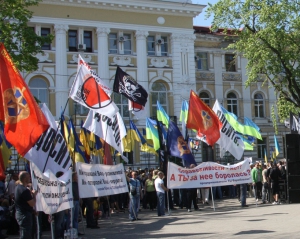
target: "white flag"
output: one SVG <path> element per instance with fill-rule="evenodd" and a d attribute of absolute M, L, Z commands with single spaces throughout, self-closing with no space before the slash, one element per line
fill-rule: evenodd
<path fill-rule="evenodd" d="M 72 161 L 69 154 L 66 143 L 64 139 L 59 130 L 57 130 L 57 125 L 54 118 L 51 113 L 46 104 L 43 104 L 41 108 L 50 126 L 47 131 L 42 134 L 34 146 L 28 151 L 24 157 L 28 160 L 34 163 L 41 171 L 45 171 L 49 169 L 53 172 L 57 172 L 59 171 L 66 172 L 71 165 Z"/>
<path fill-rule="evenodd" d="M 236 159 L 240 160 L 243 154 L 244 150 L 244 143 L 241 138 L 237 135 L 235 130 L 233 128 L 229 123 L 224 115 L 218 100 L 217 99 L 212 110 L 216 113 L 223 125 L 220 131 L 220 137 L 218 141 L 216 143 L 220 145 L 220 147 L 231 153 Z"/>
<path fill-rule="evenodd" d="M 111 118 L 108 117 L 92 111 L 90 111 L 84 124 L 83 127 L 94 133 L 96 135 L 103 139 L 114 148 L 122 155 L 124 150 L 124 145 L 122 144 L 122 140 L 126 135 L 126 128 L 124 124 L 123 120 L 121 116 L 118 112 Z M 128 161 L 128 159 L 124 157 L 121 157 L 126 161 Z"/>
<path fill-rule="evenodd" d="M 31 163 L 31 167 L 33 174 L 32 180 L 33 186 L 38 192 L 36 196 L 36 210 L 45 212 L 47 214 L 52 214 L 64 210 L 68 209 L 73 207 L 72 178 L 72 171 L 71 169 L 67 171 L 58 179 L 50 169 L 44 173 L 41 172 L 37 166 L 33 163 Z"/>
<path fill-rule="evenodd" d="M 70 97 L 75 101 L 89 109 L 94 111 L 100 114 L 105 115 L 111 118 L 119 111 L 118 107 L 115 104 L 110 97 L 110 95 L 105 91 L 108 89 L 103 88 L 103 83 L 100 78 L 96 75 L 91 73 L 87 66 L 83 64 L 81 64 L 78 69 L 77 75 L 71 89 L 70 93 Z"/>

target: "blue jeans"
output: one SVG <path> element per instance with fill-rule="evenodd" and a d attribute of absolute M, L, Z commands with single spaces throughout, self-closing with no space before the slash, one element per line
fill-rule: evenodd
<path fill-rule="evenodd" d="M 157 200 L 158 198 L 157 205 L 157 210 L 158 216 L 166 215 L 165 214 L 165 193 L 157 192 Z"/>
<path fill-rule="evenodd" d="M 130 203 L 129 207 L 130 219 L 137 219 L 138 217 L 138 212 L 139 210 L 138 205 L 139 207 L 140 194 L 139 196 L 138 194 L 134 196 L 130 195 Z"/>
<path fill-rule="evenodd" d="M 63 227 L 65 215 L 65 211 L 64 210 L 59 212 L 58 212 L 54 214 L 55 233 L 55 238 L 61 238 L 59 237 L 63 238 L 64 236 L 64 225 Z"/>
<path fill-rule="evenodd" d="M 78 225 L 79 209 L 79 201 L 73 201 L 72 215 L 73 219 L 72 227 L 77 229 L 78 232 Z"/>
<path fill-rule="evenodd" d="M 216 197 L 216 194 L 218 194 L 218 196 L 221 200 L 222 198 L 222 193 L 221 186 L 216 186 L 218 187 L 212 187 L 213 194 L 213 198 L 215 201 Z"/>
<path fill-rule="evenodd" d="M 32 226 L 33 228 L 32 219 L 32 212 L 24 212 L 16 211 L 16 219 L 20 227 L 20 239 L 31 239 L 32 237 Z"/>
<path fill-rule="evenodd" d="M 246 204 L 246 200 L 247 188 L 247 184 L 240 184 L 240 192 L 241 206 L 245 206 Z"/>

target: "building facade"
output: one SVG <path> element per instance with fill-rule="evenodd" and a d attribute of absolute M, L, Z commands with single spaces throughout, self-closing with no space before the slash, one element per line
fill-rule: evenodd
<path fill-rule="evenodd" d="M 118 106 L 125 123 L 128 127 L 129 119 L 133 119 L 139 130 L 145 129 L 145 118 L 156 116 L 156 102 L 159 101 L 169 115 L 179 119 L 182 100 L 188 100 L 191 89 L 197 92 L 211 107 L 217 98 L 228 110 L 235 113 L 241 118 L 246 116 L 252 119 L 261 127 L 263 138 L 254 151 L 245 152 L 245 156 L 251 156 L 255 158 L 263 158 L 261 153 L 265 148 L 269 150 L 273 144 L 272 140 L 274 132 L 270 118 L 271 106 L 276 100 L 273 90 L 266 85 L 257 84 L 245 89 L 245 82 L 247 77 L 245 68 L 247 61 L 242 55 L 237 55 L 237 61 L 232 65 L 233 54 L 222 50 L 224 46 L 224 37 L 217 34 L 198 32 L 199 28 L 193 26 L 193 18 L 202 12 L 204 5 L 193 4 L 189 1 L 173 0 L 166 1 L 142 0 L 100 0 L 78 1 L 45 0 L 37 6 L 30 8 L 34 13 L 29 26 L 40 36 L 51 34 L 56 36 L 51 44 L 43 46 L 44 53 L 37 55 L 39 62 L 39 67 L 37 71 L 29 73 L 23 72 L 24 78 L 35 96 L 48 106 L 54 116 L 59 119 L 62 109 L 65 109 L 64 115 L 68 118 L 72 118 L 78 127 L 87 114 L 87 110 L 69 99 L 69 92 L 76 75 L 79 53 L 107 84 L 112 87 L 117 66 L 119 66 L 131 76 L 148 91 L 149 96 L 143 117 L 135 118 L 128 111 L 128 101 L 121 96 L 114 94 L 113 99 Z M 151 167 L 157 165 L 158 158 L 148 153 L 140 152 L 137 144 L 137 150 L 130 155 L 130 163 L 142 167 Z M 203 148 L 195 153 L 197 162 L 201 162 L 205 155 Z M 217 148 L 213 152 L 214 161 L 220 158 Z M 281 136 L 285 133 L 285 129 L 280 126 L 279 131 Z M 284 142 L 282 138 L 278 140 L 281 146 Z"/>

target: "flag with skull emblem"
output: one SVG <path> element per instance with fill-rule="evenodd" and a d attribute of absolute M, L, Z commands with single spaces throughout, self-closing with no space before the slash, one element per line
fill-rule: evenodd
<path fill-rule="evenodd" d="M 126 73 L 119 67 L 117 67 L 114 84 L 113 87 L 113 91 L 121 94 L 133 102 L 143 106 L 145 106 L 146 102 L 147 102 L 148 94 L 145 89 L 134 80 L 131 76 Z"/>

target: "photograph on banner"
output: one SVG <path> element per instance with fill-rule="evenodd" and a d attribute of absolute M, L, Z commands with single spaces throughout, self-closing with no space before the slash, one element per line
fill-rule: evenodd
<path fill-rule="evenodd" d="M 44 173 L 41 172 L 37 166 L 33 163 L 31 163 L 32 177 L 33 188 L 37 190 L 38 192 L 36 196 L 36 211 L 42 211 L 47 214 L 52 214 L 64 210 L 68 209 L 73 207 L 72 178 L 72 171 L 71 169 L 65 172 L 61 177 L 57 178 L 54 173 L 48 170 Z"/>
<path fill-rule="evenodd" d="M 216 162 L 205 162 L 192 169 L 184 168 L 173 163 L 169 162 L 168 165 L 168 170 L 167 185 L 169 189 L 192 188 L 212 187 L 248 183 L 252 183 L 250 166 L 251 160 L 246 158 L 245 160 L 236 164 L 227 166 L 215 163 Z"/>
<path fill-rule="evenodd" d="M 123 164 L 114 165 L 92 164 L 88 164 L 77 162 L 76 167 L 78 177 L 78 181 L 79 193 L 80 198 L 97 197 L 118 194 L 128 192 L 128 188 Z"/>

